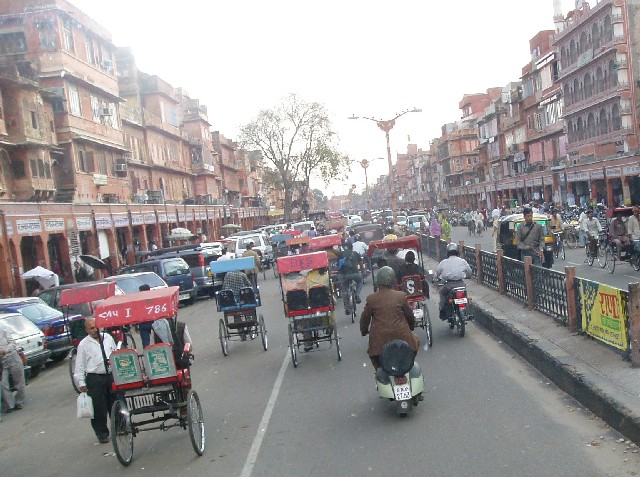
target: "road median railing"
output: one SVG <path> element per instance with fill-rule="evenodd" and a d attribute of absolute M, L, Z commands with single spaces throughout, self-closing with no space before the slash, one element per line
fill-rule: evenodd
<path fill-rule="evenodd" d="M 605 284 L 575 277 L 575 267 L 566 267 L 564 272 L 533 265 L 530 257 L 526 257 L 524 262 L 503 256 L 502 249 L 495 253 L 482 250 L 480 246 L 471 247 L 459 242 L 460 256 L 468 262 L 478 283 L 489 287 L 522 303 L 531 310 L 536 310 L 550 317 L 573 332 L 578 332 L 591 337 L 620 354 L 625 359 L 630 360 L 633 367 L 640 367 L 640 284 L 630 283 L 628 290 L 622 290 Z M 421 235 L 423 249 L 429 257 L 437 261 L 446 256 L 447 241 L 426 235 Z"/>

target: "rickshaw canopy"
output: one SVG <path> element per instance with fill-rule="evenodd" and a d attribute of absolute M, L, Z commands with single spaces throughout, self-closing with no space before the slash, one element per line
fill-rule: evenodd
<path fill-rule="evenodd" d="M 293 237 L 293 235 L 291 234 L 276 234 L 278 235 L 274 235 L 270 238 L 272 245 L 276 245 L 286 241 L 288 239 Z"/>
<path fill-rule="evenodd" d="M 106 299 L 115 295 L 115 289 L 116 285 L 115 281 L 110 281 L 108 282 L 101 282 L 73 288 L 63 289 L 60 294 L 60 298 L 59 303 L 61 307 L 76 305 L 84 303 L 89 303 L 100 300 Z"/>
<path fill-rule="evenodd" d="M 309 243 L 309 250 L 315 250 L 329 248 L 337 245 L 341 245 L 342 242 L 340 236 L 336 234 L 329 235 L 323 236 L 318 236 L 311 239 Z"/>
<path fill-rule="evenodd" d="M 298 237 L 293 237 L 285 240 L 285 243 L 287 246 L 298 245 L 308 244 L 310 242 L 311 238 L 308 236 L 296 236 Z"/>
<path fill-rule="evenodd" d="M 299 254 L 281 257 L 277 259 L 277 269 L 280 274 L 285 274 L 295 272 L 299 272 L 303 270 L 308 270 L 324 268 L 328 268 L 329 264 L 327 254 L 325 251 L 304 254 Z"/>
<path fill-rule="evenodd" d="M 171 318 L 178 313 L 178 303 L 179 287 L 174 286 L 124 295 L 110 297 L 98 304 L 95 311 L 96 328 L 103 328 L 114 327 L 154 321 L 163 318 Z"/>
<path fill-rule="evenodd" d="M 243 257 L 234 259 L 219 261 L 214 261 L 210 262 L 210 269 L 212 273 L 219 274 L 228 272 L 233 271 L 242 271 L 255 268 L 255 262 L 254 257 Z"/>
<path fill-rule="evenodd" d="M 415 235 L 410 235 L 408 236 L 400 237 L 395 239 L 381 240 L 377 240 L 369 242 L 369 247 L 367 251 L 367 256 L 371 256 L 375 250 L 394 249 L 412 249 L 421 250 L 421 246 L 420 239 Z"/>

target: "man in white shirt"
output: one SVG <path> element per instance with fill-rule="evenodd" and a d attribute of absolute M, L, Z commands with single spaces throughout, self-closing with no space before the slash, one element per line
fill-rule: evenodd
<path fill-rule="evenodd" d="M 635 250 L 640 253 L 640 209 L 638 206 L 634 206 L 632 210 L 633 214 L 627 221 L 627 231 L 634 245 Z"/>
<path fill-rule="evenodd" d="M 363 262 L 369 271 L 371 270 L 371 262 L 370 257 L 367 256 L 366 253 L 368 249 L 368 245 L 362 241 L 359 234 L 354 235 L 353 250 L 358 253 L 363 260 Z M 364 274 L 364 269 L 363 272 Z"/>
<path fill-rule="evenodd" d="M 114 398 L 111 389 L 111 379 L 105 362 L 116 348 L 116 344 L 110 334 L 105 332 L 101 334 L 96 327 L 94 318 L 88 318 L 85 323 L 85 328 L 88 334 L 78 345 L 74 377 L 81 392 L 86 392 L 92 398 L 94 410 L 94 417 L 91 421 L 91 425 L 100 443 L 109 443 L 109 430 L 107 426 L 107 417 L 110 413 Z"/>

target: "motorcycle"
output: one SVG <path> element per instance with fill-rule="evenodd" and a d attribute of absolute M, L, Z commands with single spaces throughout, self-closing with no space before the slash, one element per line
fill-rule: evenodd
<path fill-rule="evenodd" d="M 424 383 L 424 378 L 419 366 L 414 360 L 414 351 L 406 341 L 400 340 L 392 340 L 384 345 L 380 354 L 379 359 L 381 366 L 376 371 L 376 387 L 380 398 L 387 399 L 396 403 L 397 413 L 402 417 L 406 417 L 409 411 L 423 399 Z"/>
<path fill-rule="evenodd" d="M 446 311 L 447 321 L 450 329 L 455 329 L 456 333 L 462 338 L 465 334 L 466 322 L 473 321 L 474 317 L 468 314 L 468 303 L 472 300 L 468 296 L 467 289 L 463 282 L 459 282 L 463 285 L 451 289 L 448 294 L 448 303 Z M 429 275 L 432 276 L 432 283 L 434 280 L 438 287 L 444 286 L 447 282 L 441 279 L 435 280 L 435 275 L 433 270 L 429 270 Z"/>

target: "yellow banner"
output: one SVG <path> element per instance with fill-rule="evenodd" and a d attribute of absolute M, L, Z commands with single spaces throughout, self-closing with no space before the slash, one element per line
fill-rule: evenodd
<path fill-rule="evenodd" d="M 284 209 L 275 209 L 273 210 L 269 210 L 268 212 L 268 216 L 280 216 L 284 214 Z"/>
<path fill-rule="evenodd" d="M 626 311 L 627 307 L 626 298 L 619 289 L 582 279 L 580 288 L 582 307 L 582 329 L 588 334 L 606 343 L 624 351 L 628 348 L 626 323 Z"/>

